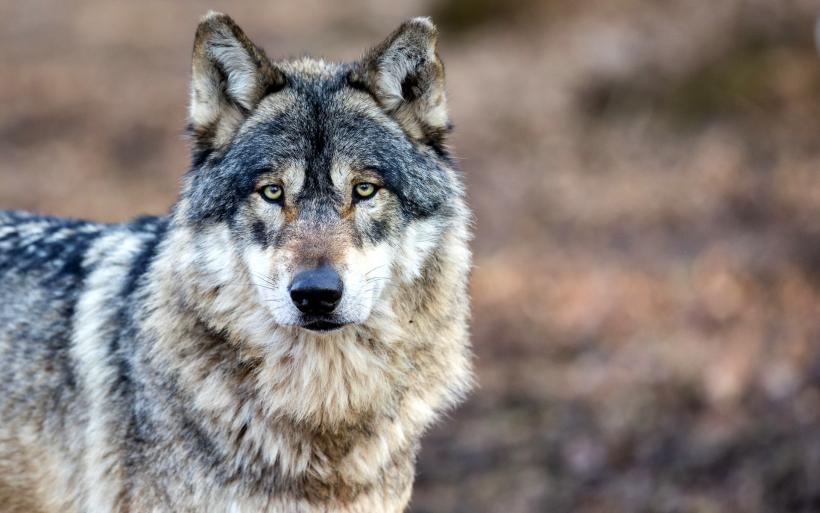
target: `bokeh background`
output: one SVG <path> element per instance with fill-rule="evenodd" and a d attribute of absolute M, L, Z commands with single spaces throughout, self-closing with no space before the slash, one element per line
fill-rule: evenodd
<path fill-rule="evenodd" d="M 198 18 L 211 8 L 228 12 L 273 56 L 321 55 L 334 60 L 353 60 L 407 17 L 430 13 L 439 25 L 455 134 L 451 140 L 460 158 L 476 219 L 473 328 L 479 389 L 425 438 L 412 509 L 414 513 L 663 512 L 820 512 L 820 63 L 813 35 L 820 4 L 817 0 L 482 0 L 197 2 L 70 0 L 0 1 L 0 206 L 111 221 L 168 210 L 188 159 L 184 130 L 191 41 Z"/>

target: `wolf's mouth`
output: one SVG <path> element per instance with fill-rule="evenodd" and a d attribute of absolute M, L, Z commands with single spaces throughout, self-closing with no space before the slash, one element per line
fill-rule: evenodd
<path fill-rule="evenodd" d="M 302 325 L 303 328 L 308 329 L 312 331 L 320 331 L 322 332 L 335 330 L 340 328 L 346 325 L 346 323 L 342 323 L 331 321 L 318 319 L 316 320 L 312 320 Z"/>

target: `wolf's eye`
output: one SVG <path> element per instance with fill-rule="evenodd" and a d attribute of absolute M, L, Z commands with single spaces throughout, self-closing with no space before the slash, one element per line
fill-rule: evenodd
<path fill-rule="evenodd" d="M 371 198 L 377 191 L 379 187 L 374 184 L 366 182 L 355 184 L 354 189 L 354 200 L 365 200 Z"/>
<path fill-rule="evenodd" d="M 278 202 L 282 199 L 283 193 L 283 188 L 277 185 L 266 185 L 261 189 L 260 193 L 265 200 L 271 202 Z"/>

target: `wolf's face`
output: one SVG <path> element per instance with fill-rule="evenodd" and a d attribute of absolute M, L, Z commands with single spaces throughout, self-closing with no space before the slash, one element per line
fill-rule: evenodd
<path fill-rule="evenodd" d="M 425 262 L 455 213 L 452 200 L 461 196 L 461 189 L 442 144 L 448 128 L 443 83 L 443 69 L 435 51 L 436 30 L 427 19 L 411 19 L 357 64 L 339 65 L 310 60 L 271 63 L 226 15 L 209 15 L 198 28 L 194 51 L 190 129 L 195 143 L 193 167 L 186 177 L 181 205 L 186 224 L 206 235 L 217 227 L 230 234 L 230 244 L 239 249 L 235 260 L 225 260 L 222 265 L 243 266 L 261 300 L 277 324 L 322 331 L 365 321 L 393 285 L 419 279 Z"/>

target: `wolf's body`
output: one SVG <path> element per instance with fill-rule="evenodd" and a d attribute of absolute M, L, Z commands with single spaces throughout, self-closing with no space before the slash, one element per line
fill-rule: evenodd
<path fill-rule="evenodd" d="M 0 503 L 1 513 L 362 512 L 401 512 L 409 500 L 419 437 L 439 411 L 454 404 L 470 385 L 467 333 L 468 214 L 459 181 L 441 144 L 446 126 L 441 66 L 435 53 L 435 31 L 427 19 L 409 21 L 360 63 L 339 66 L 312 60 L 271 63 L 225 15 L 209 15 L 200 26 L 195 43 L 191 114 L 195 158 L 171 215 L 113 225 L 58 219 L 17 212 L 0 213 Z M 294 293 L 296 276 L 327 268 L 337 277 L 340 295 L 320 315 L 300 305 Z"/>

